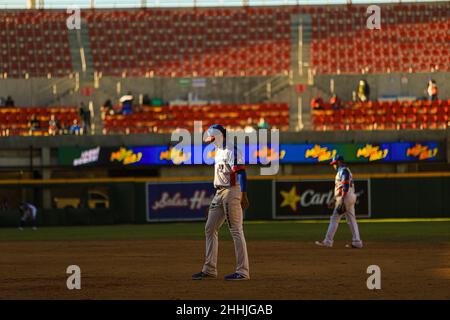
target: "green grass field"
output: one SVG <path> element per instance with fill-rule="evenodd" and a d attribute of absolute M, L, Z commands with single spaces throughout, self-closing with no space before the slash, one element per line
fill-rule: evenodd
<path fill-rule="evenodd" d="M 87 226 L 75 227 L 53 227 L 41 228 L 36 231 L 26 228 L 23 232 L 13 228 L 6 228 L 0 229 L 0 241 L 11 241 L 42 240 L 46 241 L 59 240 L 123 240 L 180 239 L 199 240 L 204 239 L 204 223 L 166 223 L 142 225 Z M 450 242 L 450 221 L 440 221 L 396 222 L 386 221 L 368 222 L 360 221 L 360 231 L 364 241 L 412 241 L 435 242 Z M 249 241 L 258 240 L 267 240 L 276 241 L 280 240 L 301 241 L 321 240 L 326 231 L 328 221 L 322 221 L 313 223 L 296 221 L 275 221 L 253 222 L 245 222 L 245 231 L 246 237 Z M 350 233 L 346 223 L 342 221 L 335 240 L 349 239 Z M 221 239 L 231 239 L 225 222 L 220 233 Z"/>

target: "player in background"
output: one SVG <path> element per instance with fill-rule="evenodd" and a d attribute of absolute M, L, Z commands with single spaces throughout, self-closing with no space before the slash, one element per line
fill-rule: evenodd
<path fill-rule="evenodd" d="M 37 230 L 37 221 L 36 217 L 37 215 L 37 208 L 33 205 L 29 203 L 25 202 L 21 203 L 19 207 L 19 211 L 21 212 L 21 216 L 19 230 L 21 230 L 22 231 L 24 227 L 27 220 L 31 220 L 32 224 L 32 228 L 33 230 Z"/>
<path fill-rule="evenodd" d="M 337 172 L 335 180 L 335 192 L 334 190 L 335 197 L 331 205 L 334 203 L 334 210 L 332 216 L 331 214 L 330 222 L 327 233 L 323 241 L 315 241 L 316 245 L 327 247 L 333 247 L 333 240 L 341 218 L 345 216 L 352 234 L 352 241 L 351 245 L 346 245 L 346 247 L 353 248 L 362 248 L 363 245 L 359 234 L 359 230 L 355 215 L 355 209 L 356 197 L 352 175 L 351 171 L 344 162 L 344 158 L 340 155 L 336 155 L 330 164 L 332 165 Z"/>
<path fill-rule="evenodd" d="M 225 276 L 225 280 L 250 280 L 249 265 L 246 243 L 243 228 L 243 211 L 249 207 L 249 202 L 247 196 L 247 177 L 242 157 L 238 153 L 237 146 L 232 146 L 226 143 L 226 129 L 220 125 L 216 124 L 208 129 L 205 142 L 213 142 L 215 146 L 215 162 L 214 185 L 216 193 L 210 205 L 205 229 L 206 243 L 206 248 L 205 261 L 201 272 L 192 275 L 192 280 L 198 280 L 217 277 L 218 233 L 226 218 L 229 229 L 234 242 L 236 261 L 237 264 L 235 273 Z"/>

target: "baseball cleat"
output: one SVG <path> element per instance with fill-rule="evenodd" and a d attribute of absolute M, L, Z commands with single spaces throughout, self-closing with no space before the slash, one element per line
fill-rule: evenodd
<path fill-rule="evenodd" d="M 346 244 L 345 246 L 346 248 L 361 249 L 362 247 L 362 245 L 356 246 L 358 245 L 350 244 Z"/>
<path fill-rule="evenodd" d="M 223 280 L 234 281 L 249 280 L 249 278 L 245 277 L 240 274 L 236 273 L 232 273 L 234 274 L 227 275 L 223 278 L 225 279 Z"/>
<path fill-rule="evenodd" d="M 333 246 L 328 244 L 327 244 L 323 241 L 315 241 L 315 244 L 318 246 L 331 248 Z"/>
<path fill-rule="evenodd" d="M 197 280 L 208 279 L 212 279 L 216 278 L 216 276 L 210 275 L 203 272 L 200 272 L 192 275 L 192 280 Z"/>

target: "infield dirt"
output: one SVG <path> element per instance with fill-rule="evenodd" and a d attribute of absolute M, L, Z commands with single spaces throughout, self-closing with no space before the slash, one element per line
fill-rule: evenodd
<path fill-rule="evenodd" d="M 219 277 L 213 280 L 191 281 L 190 275 L 201 270 L 205 242 L 196 240 L 147 240 L 140 241 L 25 241 L 0 243 L 0 299 L 450 299 L 450 244 L 433 246 L 412 242 L 393 243 L 379 242 L 367 242 L 362 250 L 344 248 L 345 242 L 336 242 L 333 249 L 316 247 L 313 243 L 294 241 L 257 241 L 248 243 L 252 280 L 229 283 L 223 280 L 223 276 L 234 271 L 234 249 L 231 241 L 222 241 L 219 246 Z M 66 268 L 70 265 L 78 265 L 81 269 L 81 290 L 68 290 L 66 286 Z M 369 275 L 366 271 L 369 265 L 378 265 L 381 269 L 381 290 L 367 290 L 366 282 Z"/>

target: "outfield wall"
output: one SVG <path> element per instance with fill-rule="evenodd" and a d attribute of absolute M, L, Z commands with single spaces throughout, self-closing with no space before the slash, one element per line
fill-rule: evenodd
<path fill-rule="evenodd" d="M 206 216 L 207 208 L 214 191 L 209 181 L 203 178 L 172 179 L 96 179 L 96 181 L 85 179 L 72 180 L 20 181 L 0 181 L 0 227 L 13 227 L 18 225 L 19 217 L 18 204 L 22 201 L 29 201 L 36 204 L 39 210 L 38 221 L 40 226 L 77 225 L 129 224 L 155 223 L 161 221 L 203 221 Z M 361 175 L 355 178 L 360 201 L 357 206 L 357 216 L 375 218 L 415 218 L 450 217 L 450 173 L 419 174 Z M 326 201 L 330 197 L 333 184 L 333 176 L 320 176 L 287 176 L 270 179 L 262 177 L 254 177 L 250 179 L 248 193 L 251 204 L 244 217 L 248 220 L 297 219 L 327 219 L 331 211 L 326 208 Z"/>

